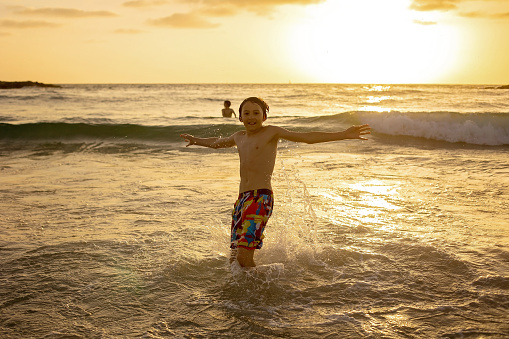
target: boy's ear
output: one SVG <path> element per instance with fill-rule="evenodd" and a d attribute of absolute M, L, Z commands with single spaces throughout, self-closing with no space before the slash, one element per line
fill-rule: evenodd
<path fill-rule="evenodd" d="M 267 114 L 264 114 L 263 116 L 263 120 L 264 122 L 267 118 Z"/>

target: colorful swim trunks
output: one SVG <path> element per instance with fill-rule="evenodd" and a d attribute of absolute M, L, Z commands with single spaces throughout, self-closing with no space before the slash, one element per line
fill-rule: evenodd
<path fill-rule="evenodd" d="M 273 205 L 273 192 L 268 189 L 260 189 L 256 190 L 248 191 L 239 194 L 238 200 L 236 201 L 232 215 L 231 236 L 231 248 L 234 249 L 238 247 L 244 248 L 252 250 L 261 248 L 263 244 L 263 232 L 268 220 L 272 213 Z"/>

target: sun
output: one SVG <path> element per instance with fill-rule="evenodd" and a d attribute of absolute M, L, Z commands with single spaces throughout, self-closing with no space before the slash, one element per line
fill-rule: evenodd
<path fill-rule="evenodd" d="M 439 82 L 446 74 L 454 69 L 460 48 L 460 41 L 458 33 L 452 26 L 438 24 L 429 17 L 425 20 L 418 18 L 416 13 L 408 9 L 409 0 L 395 0 L 387 1 L 371 0 L 335 1 L 331 0 L 321 5 L 310 7 L 306 15 L 307 20 L 295 26 L 288 39 L 293 60 L 299 69 L 317 82 L 342 83 L 428 83 Z"/>

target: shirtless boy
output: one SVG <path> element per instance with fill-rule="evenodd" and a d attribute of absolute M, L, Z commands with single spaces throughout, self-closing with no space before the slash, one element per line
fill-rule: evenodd
<path fill-rule="evenodd" d="M 267 118 L 269 107 L 261 98 L 251 97 L 244 100 L 239 107 L 239 119 L 244 125 L 245 129 L 227 137 L 198 138 L 188 134 L 180 135 L 188 142 L 187 146 L 196 145 L 212 148 L 226 148 L 236 146 L 240 157 L 240 175 L 239 198 L 235 204 L 232 215 L 231 242 L 232 255 L 236 255 L 237 262 L 243 267 L 254 267 L 254 250 L 262 248 L 263 232 L 266 224 L 272 212 L 273 198 L 271 180 L 276 158 L 278 140 L 283 139 L 295 142 L 302 142 L 310 144 L 348 139 L 357 139 L 368 140 L 362 136 L 370 133 L 369 125 L 353 126 L 341 132 L 293 132 L 281 127 L 268 125 L 264 127 L 263 123 Z"/>
<path fill-rule="evenodd" d="M 230 108 L 231 104 L 232 103 L 228 100 L 224 101 L 224 107 L 222 110 L 222 116 L 225 117 L 231 118 L 232 117 L 232 113 L 236 118 L 236 115 L 233 109 Z"/>

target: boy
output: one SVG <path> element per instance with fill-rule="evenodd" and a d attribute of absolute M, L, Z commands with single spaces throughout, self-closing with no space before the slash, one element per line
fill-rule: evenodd
<path fill-rule="evenodd" d="M 188 142 L 187 146 L 196 145 L 213 148 L 226 148 L 236 146 L 240 157 L 240 175 L 239 198 L 235 204 L 232 216 L 231 236 L 232 262 L 235 258 L 242 267 L 254 267 L 254 250 L 262 247 L 263 232 L 266 224 L 272 212 L 273 198 L 271 183 L 271 179 L 275 163 L 278 140 L 283 139 L 296 142 L 315 143 L 349 139 L 357 139 L 368 140 L 362 135 L 371 134 L 369 125 L 353 126 L 343 132 L 294 132 L 277 126 L 263 126 L 270 108 L 261 98 L 251 97 L 244 100 L 239 107 L 239 120 L 244 124 L 245 130 L 237 132 L 228 137 L 198 138 L 188 134 L 180 135 Z"/>
<path fill-rule="evenodd" d="M 231 118 L 232 117 L 232 113 L 236 118 L 236 115 L 233 109 L 230 108 L 231 104 L 232 103 L 228 100 L 224 101 L 224 107 L 222 110 L 222 116 L 225 117 Z"/>

